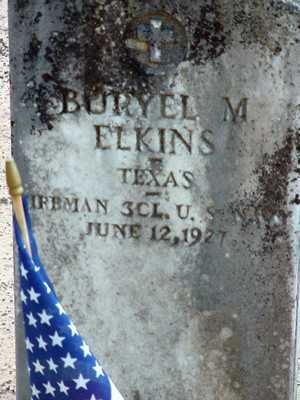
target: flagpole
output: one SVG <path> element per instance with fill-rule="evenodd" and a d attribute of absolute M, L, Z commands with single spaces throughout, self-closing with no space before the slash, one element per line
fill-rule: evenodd
<path fill-rule="evenodd" d="M 27 226 L 22 199 L 22 194 L 23 196 L 24 191 L 20 174 L 16 164 L 14 160 L 6 161 L 6 175 L 7 183 L 11 197 L 13 206 L 14 213 L 19 226 L 24 243 L 31 257 L 32 255 L 30 243 Z"/>

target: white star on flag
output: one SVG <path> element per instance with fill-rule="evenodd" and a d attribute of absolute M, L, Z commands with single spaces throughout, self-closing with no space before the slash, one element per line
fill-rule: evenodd
<path fill-rule="evenodd" d="M 26 349 L 30 351 L 31 352 L 33 352 L 33 347 L 35 346 L 31 343 L 29 338 L 26 338 L 25 342 L 26 346 Z"/>
<path fill-rule="evenodd" d="M 43 310 L 42 313 L 38 313 L 39 316 L 41 321 L 41 324 L 45 324 L 49 326 L 51 326 L 50 320 L 54 317 L 52 315 L 48 315 L 46 312 L 46 310 Z"/>
<path fill-rule="evenodd" d="M 34 384 L 31 386 L 32 396 L 32 397 L 36 397 L 39 398 L 39 394 L 41 393 L 36 387 Z"/>
<path fill-rule="evenodd" d="M 49 369 L 50 371 L 54 371 L 56 374 L 57 372 L 58 365 L 54 363 L 53 359 L 51 357 L 48 361 L 47 359 L 48 366 L 49 364 Z"/>
<path fill-rule="evenodd" d="M 36 328 L 37 321 L 34 317 L 32 313 L 32 312 L 29 314 L 27 314 L 28 322 L 29 326 L 34 326 Z"/>
<path fill-rule="evenodd" d="M 27 304 L 27 298 L 23 290 L 21 290 L 21 301 L 26 304 Z"/>
<path fill-rule="evenodd" d="M 72 321 L 68 326 L 70 328 L 72 337 L 76 335 L 79 335 L 78 331 Z"/>
<path fill-rule="evenodd" d="M 39 360 L 36 360 L 36 362 L 33 362 L 33 364 L 35 368 L 35 372 L 38 373 L 42 373 L 40 374 L 44 375 L 44 372 L 43 372 L 45 368 L 40 362 Z"/>
<path fill-rule="evenodd" d="M 70 354 L 71 353 L 67 353 L 67 356 L 65 357 L 60 358 L 63 360 L 64 364 L 64 368 L 70 367 L 71 368 L 75 369 L 75 365 L 74 365 L 77 360 L 76 358 L 72 358 Z"/>
<path fill-rule="evenodd" d="M 60 303 L 57 303 L 56 306 L 58 308 L 59 314 L 60 315 L 66 314 L 64 310 L 64 309 Z"/>
<path fill-rule="evenodd" d="M 83 343 L 81 347 L 80 345 L 80 347 L 84 353 L 84 357 L 88 357 L 86 356 L 91 355 L 91 353 L 88 345 L 84 342 Z"/>
<path fill-rule="evenodd" d="M 53 336 L 49 335 L 49 336 L 52 341 L 52 346 L 56 346 L 63 347 L 62 343 L 65 339 L 65 337 L 59 336 L 57 331 L 56 330 Z"/>
<path fill-rule="evenodd" d="M 35 302 L 35 303 L 39 304 L 39 300 L 37 299 L 42 295 L 36 292 L 35 291 L 33 287 L 32 286 L 30 290 L 28 290 L 28 292 L 30 296 L 30 300 Z"/>
<path fill-rule="evenodd" d="M 100 366 L 98 362 L 96 362 L 95 366 L 92 368 L 94 369 L 96 373 L 96 377 L 99 378 L 100 374 L 102 376 L 104 376 L 103 368 Z"/>
<path fill-rule="evenodd" d="M 48 295 L 51 291 L 51 290 L 49 286 L 46 282 L 43 282 L 43 283 L 46 288 Z"/>
<path fill-rule="evenodd" d="M 89 379 L 85 379 L 82 375 L 81 373 L 77 379 L 73 379 L 73 380 L 76 384 L 76 389 L 83 388 L 83 389 L 87 389 L 87 383 L 91 380 Z"/>
<path fill-rule="evenodd" d="M 48 380 L 47 384 L 43 384 L 44 388 L 45 386 L 46 394 L 51 394 L 51 396 L 55 397 L 55 389 Z"/>
<path fill-rule="evenodd" d="M 63 394 L 68 395 L 68 390 L 70 389 L 66 386 L 65 385 L 63 381 L 59 382 L 57 382 L 58 385 L 61 393 L 65 393 Z"/>
<path fill-rule="evenodd" d="M 36 338 L 38 342 L 38 348 L 41 348 L 45 351 L 47 351 L 47 344 L 44 340 L 41 334 L 40 336 Z"/>
<path fill-rule="evenodd" d="M 21 276 L 25 278 L 27 280 L 28 280 L 27 276 L 29 272 L 24 268 L 23 264 L 21 264 L 20 267 L 21 272 Z"/>

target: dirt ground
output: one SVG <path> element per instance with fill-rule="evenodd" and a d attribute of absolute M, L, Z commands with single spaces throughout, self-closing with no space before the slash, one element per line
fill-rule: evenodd
<path fill-rule="evenodd" d="M 15 355 L 14 332 L 14 304 L 13 281 L 13 262 L 11 218 L 11 207 L 5 183 L 5 160 L 10 158 L 10 129 L 9 96 L 8 51 L 7 5 L 7 0 L 0 0 L 0 123 L 0 227 L 0 400 L 15 400 Z M 298 377 L 298 399 L 300 399 L 300 380 Z"/>

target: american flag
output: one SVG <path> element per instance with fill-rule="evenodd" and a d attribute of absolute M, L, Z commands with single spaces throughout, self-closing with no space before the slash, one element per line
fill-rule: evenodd
<path fill-rule="evenodd" d="M 32 256 L 30 256 L 23 242 L 18 224 L 14 221 L 16 239 L 19 251 L 20 265 L 20 298 L 22 303 L 25 331 L 25 343 L 27 351 L 28 368 L 31 388 L 31 400 L 123 400 L 123 398 L 97 360 L 58 300 L 55 291 L 39 258 L 36 243 L 33 236 L 27 197 L 23 197 L 23 203 L 31 245 Z"/>

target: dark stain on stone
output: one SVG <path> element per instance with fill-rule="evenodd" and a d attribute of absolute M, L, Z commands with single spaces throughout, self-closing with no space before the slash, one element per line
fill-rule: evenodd
<path fill-rule="evenodd" d="M 34 23 L 37 23 L 35 24 L 39 23 L 42 16 L 42 13 L 40 12 L 38 12 L 35 17 L 34 19 Z"/>
<path fill-rule="evenodd" d="M 292 152 L 294 144 L 293 136 L 290 131 L 282 146 L 271 155 L 267 154 L 264 154 L 262 163 L 256 172 L 259 177 L 258 207 L 262 209 L 265 215 L 281 217 L 284 214 L 288 204 L 288 195 L 289 175 L 293 168 L 292 159 Z M 264 239 L 263 248 L 266 251 L 271 250 L 278 236 L 288 240 L 288 234 L 286 224 L 280 224 L 280 230 L 276 229 L 270 224 L 266 224 L 266 231 Z"/>
<path fill-rule="evenodd" d="M 22 10 L 26 7 L 28 6 L 30 1 L 28 0 L 17 0 L 16 3 L 16 11 L 18 12 Z"/>
<path fill-rule="evenodd" d="M 296 193 L 295 198 L 292 202 L 292 204 L 299 205 L 300 203 L 300 196 L 298 193 L 297 195 Z"/>
<path fill-rule="evenodd" d="M 37 111 L 40 118 L 41 123 L 46 125 L 50 131 L 53 127 L 52 121 L 51 123 L 52 117 L 48 115 L 49 103 L 49 93 L 48 89 L 45 85 L 41 84 L 38 87 L 36 94 L 39 100 L 37 103 Z"/>
<path fill-rule="evenodd" d="M 213 59 L 219 56 L 225 51 L 226 45 L 224 27 L 221 22 L 216 5 L 212 2 L 211 4 L 201 7 L 201 15 L 199 21 L 197 21 L 193 29 L 193 31 L 190 49 L 190 59 L 194 60 L 195 63 L 199 63 L 204 62 L 210 59 Z M 192 27 L 193 23 L 191 18 L 189 18 L 189 23 Z"/>
<path fill-rule="evenodd" d="M 27 52 L 24 55 L 24 63 L 26 63 L 30 62 L 30 63 L 34 62 L 37 58 L 39 54 L 41 48 L 42 42 L 40 41 L 35 33 L 33 33 L 32 36 L 31 40 L 29 44 L 29 48 Z"/>
<path fill-rule="evenodd" d="M 48 82 L 53 81 L 53 77 L 48 73 L 46 73 L 42 75 L 42 80 L 43 78 L 44 82 Z"/>
<path fill-rule="evenodd" d="M 123 42 L 123 34 L 128 21 L 126 9 L 121 1 L 118 8 L 113 4 L 106 3 L 102 8 L 98 8 L 94 5 L 88 5 L 86 9 L 86 15 L 85 38 L 86 42 L 84 51 L 85 61 L 84 77 L 86 94 L 93 94 L 101 90 L 103 85 L 113 86 L 115 90 L 132 89 L 132 83 L 136 74 L 133 62 L 128 57 L 126 48 Z M 96 39 L 89 42 L 88 37 L 93 37 Z M 142 75 L 140 81 L 144 80 Z M 110 28 L 114 25 L 114 29 Z"/>
<path fill-rule="evenodd" d="M 141 400 L 140 392 L 137 390 L 135 390 L 133 396 L 133 400 Z"/>

